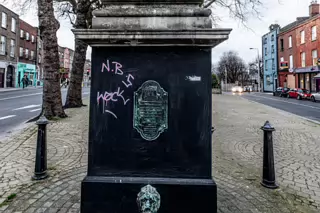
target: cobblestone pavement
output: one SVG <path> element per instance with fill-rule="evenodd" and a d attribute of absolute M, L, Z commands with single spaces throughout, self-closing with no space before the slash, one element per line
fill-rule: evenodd
<path fill-rule="evenodd" d="M 289 113 L 253 102 L 251 102 L 238 96 L 228 95 L 215 95 L 213 98 L 213 122 L 216 129 L 213 136 L 214 164 L 214 177 L 220 177 L 221 174 L 231 176 L 237 179 L 242 176 L 257 186 L 261 179 L 262 165 L 263 132 L 259 129 L 267 119 L 277 129 L 274 133 L 274 151 L 275 157 L 276 179 L 280 186 L 280 190 L 274 191 L 286 199 L 288 202 L 298 206 L 309 206 L 305 212 L 320 212 L 320 130 L 320 126 Z M 252 174 L 257 174 L 257 177 L 250 177 L 250 169 Z M 274 212 L 285 212 L 283 210 Z M 234 169 L 225 169 L 229 167 Z"/>
<path fill-rule="evenodd" d="M 314 200 L 308 200 L 304 197 L 297 197 L 293 191 L 288 192 L 284 176 L 285 172 L 280 173 L 285 167 L 290 169 L 296 160 L 295 154 L 300 155 L 300 159 L 304 159 L 305 151 L 298 151 L 294 149 L 288 149 L 290 141 L 294 140 L 289 133 L 285 134 L 277 127 L 282 123 L 286 123 L 287 127 L 293 131 L 300 128 L 311 132 L 316 126 L 312 124 L 288 115 L 279 116 L 282 112 L 255 103 L 251 103 L 238 97 L 219 95 L 214 95 L 214 106 L 213 119 L 216 130 L 213 135 L 213 150 L 214 154 L 213 175 L 218 187 L 218 213 L 240 212 L 247 213 L 273 212 L 308 213 L 319 212 L 315 206 Z M 33 171 L 36 135 L 36 129 L 33 125 L 16 137 L 0 143 L 0 189 L 2 201 L 9 195 L 15 193 L 16 197 L 6 205 L 2 204 L 0 208 L 0 213 L 53 213 L 80 212 L 80 184 L 86 173 L 88 122 L 88 107 L 67 110 L 68 118 L 51 123 L 48 127 L 48 161 L 50 176 L 47 180 L 35 182 L 30 180 Z M 277 128 L 275 144 L 278 178 L 281 188 L 277 190 L 269 190 L 260 186 L 261 144 L 262 133 L 259 129 L 270 112 L 272 115 L 270 120 Z M 287 138 L 286 147 L 280 146 L 278 136 L 283 134 Z M 302 191 L 302 187 L 295 188 L 295 170 L 290 170 L 293 178 L 292 189 Z M 278 148 L 281 148 L 280 154 L 288 159 L 280 161 Z M 315 153 L 317 149 L 315 145 L 312 151 L 308 149 L 308 153 Z M 298 139 L 295 146 L 303 147 L 308 144 L 301 145 Z M 289 162 L 289 166 L 284 165 L 279 167 L 280 163 Z M 256 117 L 255 112 L 263 112 Z M 281 154 L 285 149 L 287 155 Z M 282 131 L 290 131 L 284 127 Z"/>
<path fill-rule="evenodd" d="M 47 127 L 47 149 L 48 169 L 51 177 L 49 181 L 56 181 L 59 178 L 61 173 L 71 173 L 81 171 L 85 174 L 84 168 L 86 164 L 87 157 L 88 111 L 88 107 L 76 109 L 68 109 L 67 113 L 69 117 L 65 119 L 49 123 Z M 34 170 L 34 162 L 37 133 L 37 126 L 34 124 L 29 124 L 27 128 L 22 133 L 18 134 L 13 137 L 0 142 L 0 203 L 4 202 L 8 196 L 13 194 L 22 195 L 19 191 L 23 188 L 44 187 L 41 185 L 47 182 L 37 182 L 30 180 Z M 39 188 L 34 188 L 29 197 L 22 197 L 27 202 L 33 202 L 36 196 L 40 199 L 42 193 L 46 194 L 46 190 L 34 191 Z M 23 208 L 20 204 L 13 203 L 10 207 L 3 205 L 0 208 L 0 212 L 15 212 L 17 208 Z M 67 193 L 75 193 L 72 190 Z M 55 199 L 52 196 L 49 200 Z M 62 174 L 61 179 L 65 179 Z M 23 205 L 25 209 L 27 204 Z M 38 212 L 44 212 L 39 209 Z M 70 178 L 71 183 L 73 183 L 72 179 Z M 81 182 L 80 178 L 77 183 Z M 42 207 L 40 204 L 38 207 Z M 34 212 L 30 210 L 28 212 Z"/>

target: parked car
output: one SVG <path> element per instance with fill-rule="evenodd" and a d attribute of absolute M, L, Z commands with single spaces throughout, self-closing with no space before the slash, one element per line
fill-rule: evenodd
<path fill-rule="evenodd" d="M 284 87 L 279 87 L 273 92 L 273 96 L 286 97 L 288 96 L 288 92 L 290 91 L 290 88 Z"/>
<path fill-rule="evenodd" d="M 242 93 L 243 91 L 242 87 L 238 86 L 234 86 L 236 87 L 232 87 L 232 92 L 237 93 Z"/>
<path fill-rule="evenodd" d="M 316 93 L 312 93 L 311 95 L 311 99 L 313 102 L 320 101 L 320 92 Z"/>
<path fill-rule="evenodd" d="M 305 99 L 309 99 L 311 98 L 311 94 L 308 90 L 299 88 L 293 88 L 295 89 L 290 89 L 290 91 L 288 93 L 288 98 L 297 98 L 298 100 Z"/>

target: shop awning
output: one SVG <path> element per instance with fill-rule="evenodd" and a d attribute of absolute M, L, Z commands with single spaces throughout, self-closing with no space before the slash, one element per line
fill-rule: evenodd
<path fill-rule="evenodd" d="M 318 74 L 312 78 L 316 79 L 320 79 L 320 73 Z"/>

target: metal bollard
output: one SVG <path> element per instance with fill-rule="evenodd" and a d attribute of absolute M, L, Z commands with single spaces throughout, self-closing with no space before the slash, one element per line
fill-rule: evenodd
<path fill-rule="evenodd" d="M 47 144 L 46 131 L 46 127 L 48 123 L 48 121 L 45 116 L 42 115 L 38 120 L 36 123 L 38 126 L 37 145 L 36 151 L 35 168 L 34 176 L 31 178 L 34 180 L 39 180 L 44 179 L 48 177 L 47 170 Z"/>
<path fill-rule="evenodd" d="M 276 184 L 275 177 L 274 159 L 273 146 L 273 139 L 272 135 L 275 130 L 267 120 L 265 123 L 261 128 L 264 132 L 263 141 L 263 175 L 261 185 L 268 188 L 274 189 L 278 188 L 278 185 Z"/>

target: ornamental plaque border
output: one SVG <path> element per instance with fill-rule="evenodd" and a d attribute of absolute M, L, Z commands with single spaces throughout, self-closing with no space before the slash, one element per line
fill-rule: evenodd
<path fill-rule="evenodd" d="M 147 80 L 134 92 L 133 103 L 134 103 L 133 110 L 133 128 L 137 130 L 142 138 L 148 141 L 152 141 L 157 139 L 160 135 L 162 133 L 167 129 L 168 129 L 168 92 L 165 91 L 160 85 L 157 81 L 151 80 Z M 147 136 L 143 130 L 144 129 L 139 128 L 139 122 L 137 122 L 138 105 L 137 101 L 138 103 L 137 97 L 139 96 L 139 92 L 145 88 L 149 84 L 157 87 L 157 91 L 160 90 L 162 94 L 161 99 L 162 97 L 162 104 L 164 104 L 164 108 L 163 119 L 162 117 L 163 123 L 157 128 L 157 133 L 152 136 Z"/>

